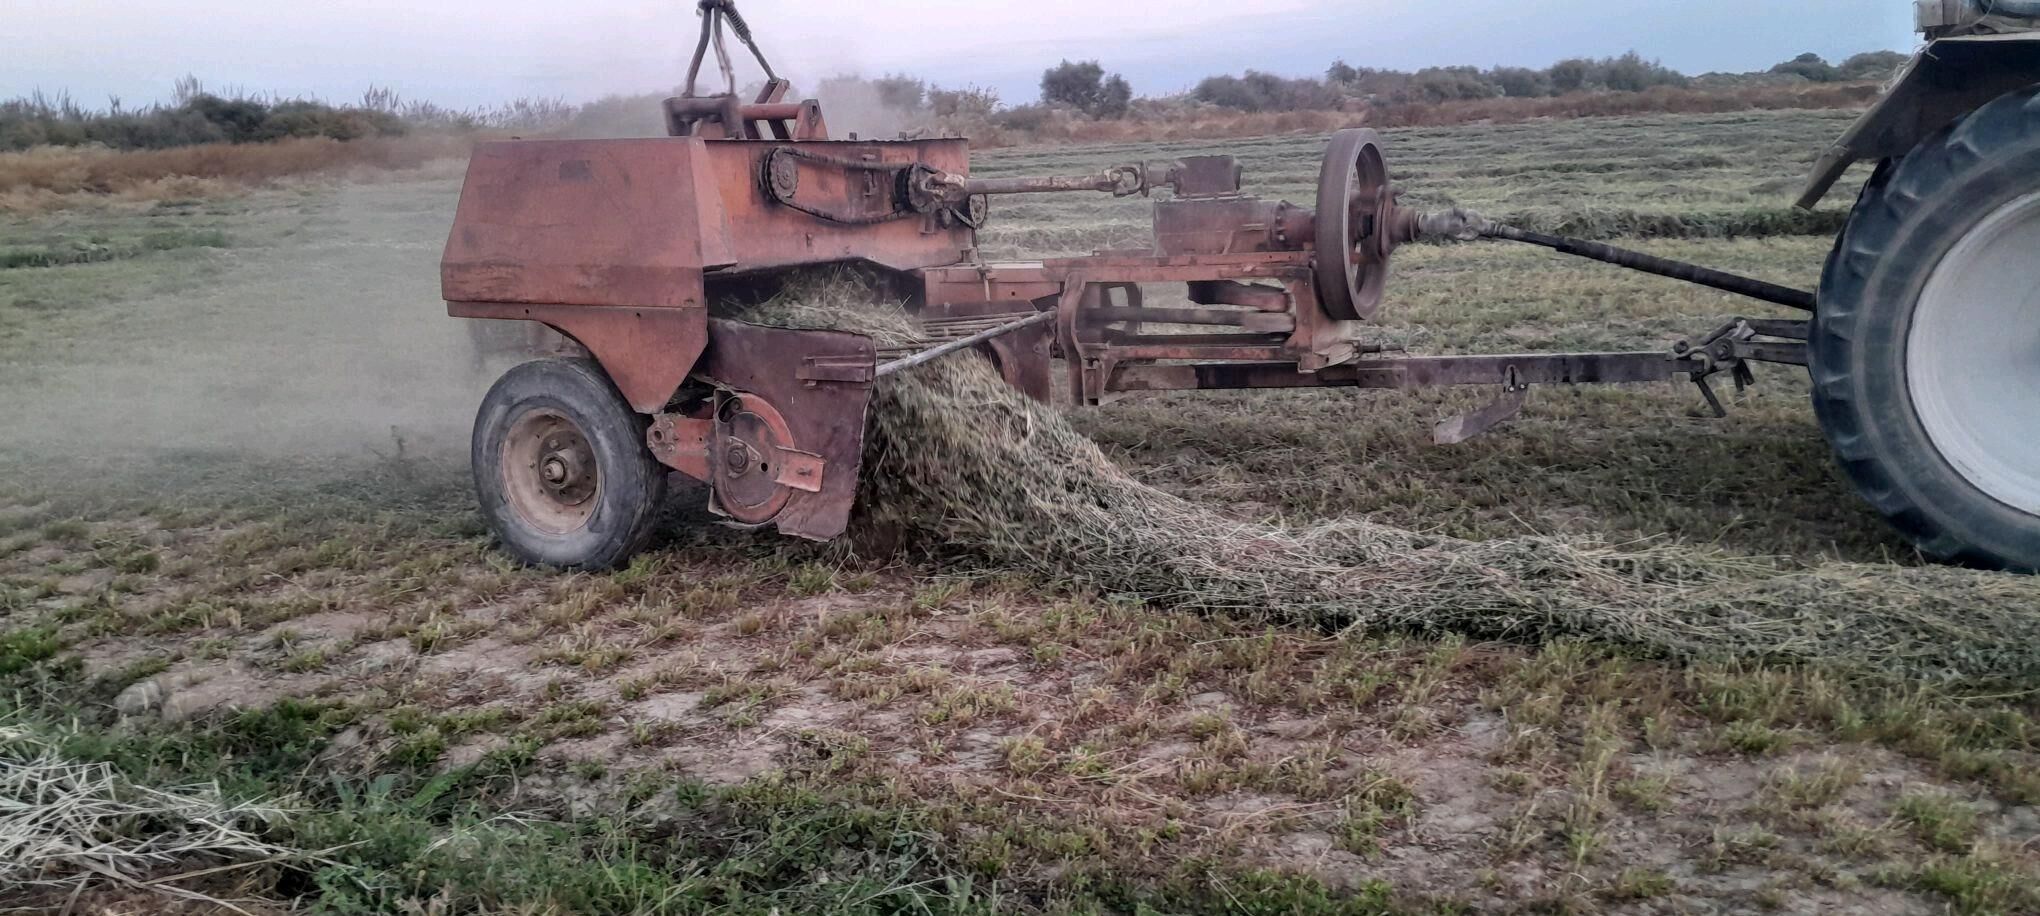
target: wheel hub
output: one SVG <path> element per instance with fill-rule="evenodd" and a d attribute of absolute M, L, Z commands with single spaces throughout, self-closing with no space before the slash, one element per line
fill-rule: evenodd
<path fill-rule="evenodd" d="M 766 401 L 753 394 L 738 394 L 725 399 L 718 410 L 715 434 L 714 490 L 718 508 L 733 520 L 748 525 L 763 525 L 772 522 L 785 507 L 794 491 L 779 481 L 779 455 L 793 444 L 791 431 L 783 417 Z"/>
<path fill-rule="evenodd" d="M 1395 242 L 1385 230 L 1395 217 L 1395 196 L 1378 135 L 1373 130 L 1351 129 L 1336 132 L 1325 154 L 1319 180 L 1314 240 L 1316 289 L 1324 312 L 1337 320 L 1362 320 L 1370 317 L 1379 309 L 1388 271 L 1388 259 Z"/>
<path fill-rule="evenodd" d="M 2040 248 L 2040 192 L 2011 201 L 1980 221 L 1936 265 L 1914 306 L 1906 353 L 1906 380 L 1919 422 L 1942 457 L 1969 483 L 2004 505 L 2040 516 L 2040 398 L 2040 291 L 2040 274 L 2032 253 Z"/>
<path fill-rule="evenodd" d="M 512 424 L 504 442 L 503 475 L 507 502 L 526 522 L 549 533 L 562 534 L 581 529 L 592 515 L 594 500 L 601 486 L 594 449 L 570 418 L 552 409 L 532 410 Z"/>

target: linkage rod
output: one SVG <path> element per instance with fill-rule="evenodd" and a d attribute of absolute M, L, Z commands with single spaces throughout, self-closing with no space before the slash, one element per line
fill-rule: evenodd
<path fill-rule="evenodd" d="M 1053 320 L 1057 312 L 1045 311 L 1015 321 L 1009 322 L 939 346 L 888 362 L 875 368 L 874 377 L 881 377 L 924 364 L 949 354 L 1019 330 Z"/>

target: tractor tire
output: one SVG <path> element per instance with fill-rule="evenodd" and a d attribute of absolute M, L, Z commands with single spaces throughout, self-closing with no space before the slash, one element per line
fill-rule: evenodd
<path fill-rule="evenodd" d="M 1999 98 L 1927 140 L 1902 159 L 1885 163 L 1864 190 L 1823 275 L 1810 343 L 1813 401 L 1820 424 L 1847 475 L 1872 505 L 1925 554 L 1940 561 L 2016 571 L 2040 571 L 2040 86 Z"/>
<path fill-rule="evenodd" d="M 626 564 L 648 539 L 664 496 L 667 476 L 646 445 L 647 422 L 633 411 L 596 362 L 585 359 L 546 359 L 519 364 L 501 377 L 484 397 L 472 432 L 471 461 L 480 510 L 506 552 L 526 563 L 570 569 L 612 569 Z"/>

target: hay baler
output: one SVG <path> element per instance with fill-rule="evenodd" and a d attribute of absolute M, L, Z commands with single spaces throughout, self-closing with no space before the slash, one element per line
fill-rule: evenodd
<path fill-rule="evenodd" d="M 487 394 L 476 421 L 471 452 L 481 509 L 508 551 L 526 561 L 579 569 L 623 564 L 647 538 L 672 470 L 707 484 L 710 508 L 733 524 L 828 540 L 844 532 L 856 496 L 867 409 L 876 380 L 966 348 L 986 354 L 1010 384 L 1033 397 L 1088 406 L 1133 393 L 1197 389 L 1486 385 L 1498 394 L 1491 405 L 1439 425 L 1437 440 L 1457 443 L 1509 419 L 1533 385 L 1691 380 L 1720 412 L 1709 380 L 1725 372 L 1741 387 L 1754 361 L 1806 366 L 1821 323 L 1813 293 L 1607 246 L 1513 229 L 1461 212 L 1423 214 L 1399 207 L 1378 135 L 1362 128 L 1336 132 L 1327 144 L 1315 198 L 1308 206 L 1248 196 L 1231 156 L 1124 164 L 1092 175 L 986 179 L 972 177 L 966 140 L 831 140 L 820 105 L 788 96 L 729 0 L 701 0 L 702 33 L 682 96 L 666 101 L 668 138 L 605 140 L 520 140 L 477 145 L 441 270 L 450 315 L 545 323 L 586 351 L 583 357 L 534 361 L 512 368 Z M 1482 237 L 1527 242 L 1815 313 L 1812 319 L 1736 318 L 1702 338 L 1657 351 L 1440 356 L 1390 354 L 1373 327 L 1395 249 L 1414 240 Z M 854 263 L 891 278 L 926 341 L 911 350 L 882 350 L 858 333 L 764 327 L 710 316 L 709 303 L 793 269 Z M 980 258 L 975 237 L 999 195 L 1064 192 L 1154 196 L 1151 245 L 1072 258 L 1000 263 Z M 2028 506 L 2010 528 L 1938 553 L 2005 566 L 2040 567 L 2040 506 Z M 724 46 L 725 26 L 750 47 L 769 78 L 759 95 L 740 100 Z M 698 96 L 694 87 L 709 48 L 714 47 L 726 91 Z M 1156 287 L 1181 291 L 1165 305 L 1148 301 Z"/>

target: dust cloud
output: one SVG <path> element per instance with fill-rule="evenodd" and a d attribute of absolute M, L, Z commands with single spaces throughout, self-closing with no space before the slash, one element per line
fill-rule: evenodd
<path fill-rule="evenodd" d="M 91 289 L 65 317 L 35 332 L 40 346 L 0 367 L 0 420 L 12 433 L 0 449 L 56 466 L 68 458 L 115 459 L 175 452 L 264 457 L 458 457 L 464 461 L 474 411 L 494 376 L 538 348 L 522 324 L 449 319 L 438 290 L 438 262 L 453 216 L 464 163 L 445 161 L 417 174 L 362 184 L 308 185 L 208 203 L 222 211 L 229 248 L 163 252 L 110 270 L 103 300 Z M 906 125 L 906 115 L 883 104 L 869 81 L 837 77 L 823 103 L 834 136 L 892 136 Z M 611 98 L 591 107 L 574 136 L 659 136 L 661 95 Z M 181 216 L 136 214 L 131 218 L 169 227 Z M 165 267 L 163 257 L 201 261 Z"/>
<path fill-rule="evenodd" d="M 478 358 L 466 321 L 447 317 L 438 289 L 438 260 L 458 195 L 458 167 L 448 164 L 426 180 L 265 193 L 225 204 L 237 212 L 225 226 L 232 248 L 170 253 L 209 261 L 195 280 L 167 285 L 140 275 L 125 300 L 83 304 L 78 329 L 0 371 L 8 393 L 0 412 L 16 435 L 7 451 L 98 458 L 169 452 L 245 454 L 251 457 L 325 457 L 464 456 L 473 413 L 499 365 Z M 146 274 L 147 263 L 122 266 Z"/>

